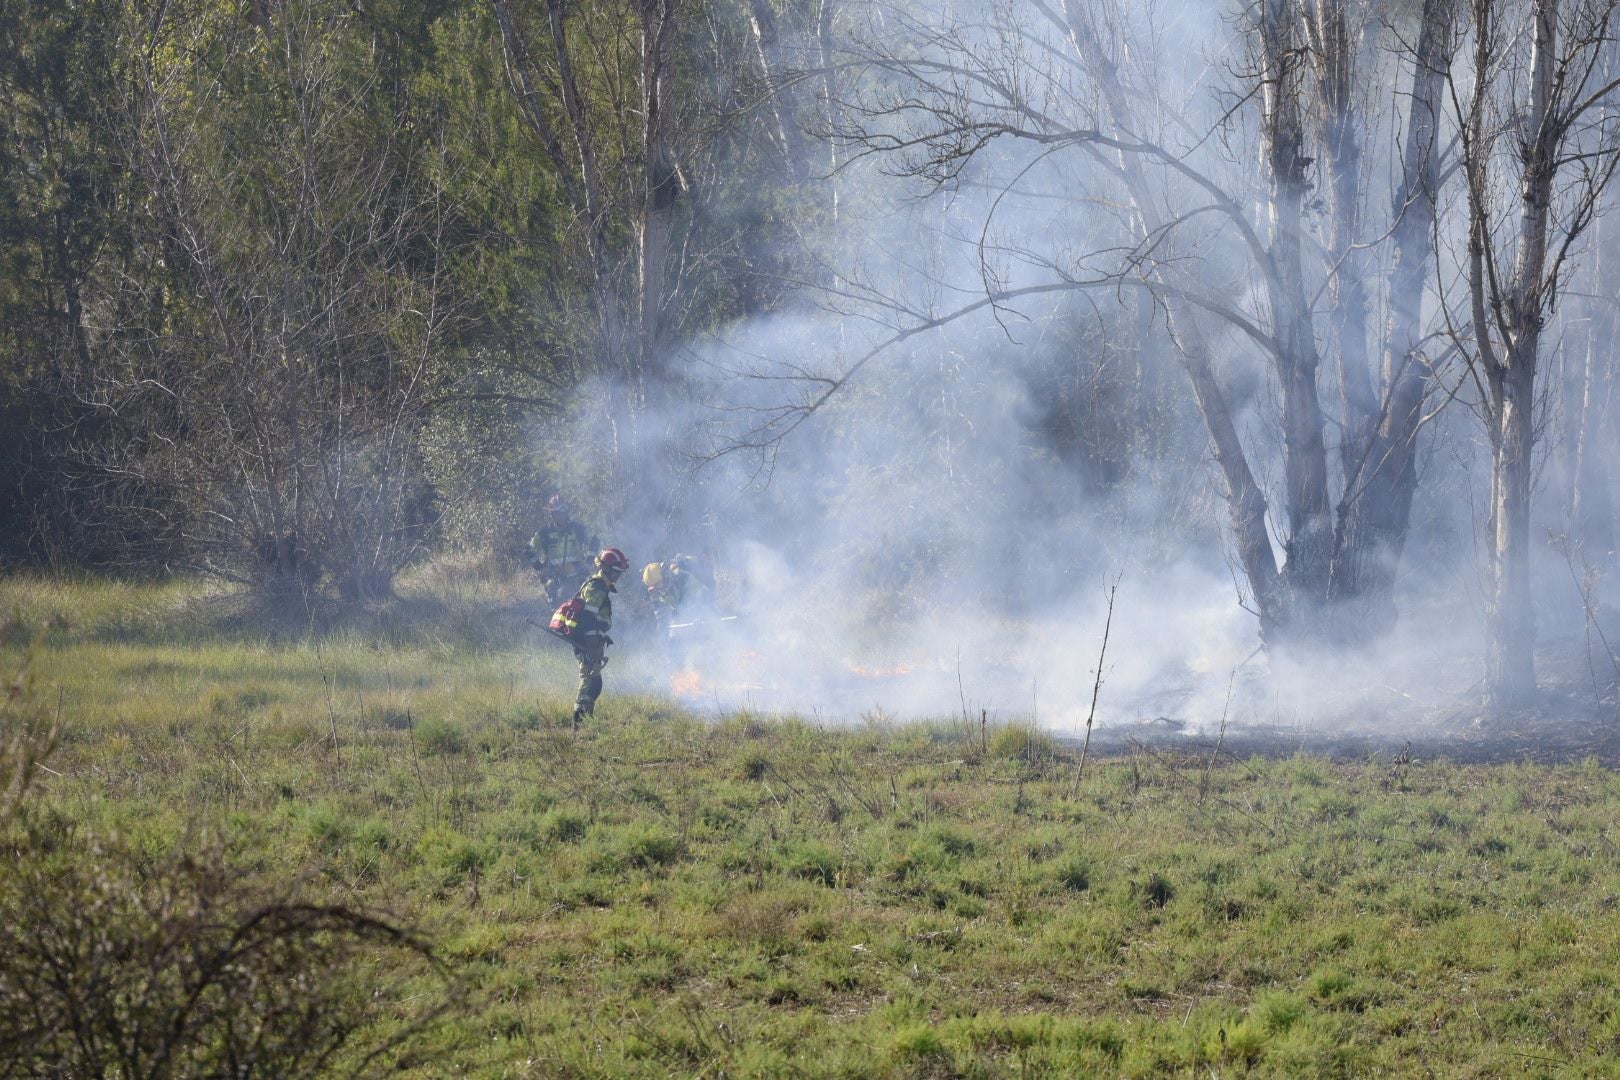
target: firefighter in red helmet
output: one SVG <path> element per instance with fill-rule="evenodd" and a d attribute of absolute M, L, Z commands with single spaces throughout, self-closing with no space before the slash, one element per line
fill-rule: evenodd
<path fill-rule="evenodd" d="M 575 726 L 592 714 L 603 685 L 601 672 L 606 662 L 605 649 L 612 639 L 608 636 L 612 620 L 611 596 L 616 590 L 616 582 L 629 565 L 627 557 L 617 547 L 607 547 L 594 558 L 596 572 L 583 582 L 576 595 L 580 605 L 567 634 L 578 662 L 580 679 L 573 718 Z"/>
<path fill-rule="evenodd" d="M 548 602 L 556 603 L 567 582 L 579 580 L 579 575 L 588 571 L 592 553 L 601 545 L 588 532 L 584 524 L 572 516 L 570 508 L 559 492 L 551 496 L 546 503 L 545 512 L 528 544 L 529 563 L 539 576 L 546 589 Z"/>

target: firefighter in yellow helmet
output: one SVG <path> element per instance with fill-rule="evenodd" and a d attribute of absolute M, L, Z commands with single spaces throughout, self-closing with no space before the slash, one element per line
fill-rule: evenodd
<path fill-rule="evenodd" d="M 611 595 L 616 591 L 616 583 L 629 564 L 625 554 L 616 547 L 602 549 L 595 559 L 596 572 L 579 587 L 576 598 L 580 603 L 568 633 L 579 667 L 579 684 L 573 718 L 575 726 L 592 714 L 603 685 L 601 672 L 606 663 L 605 648 L 613 640 L 608 636 L 612 621 Z"/>
<path fill-rule="evenodd" d="M 642 573 L 642 579 L 653 605 L 656 623 L 665 634 L 670 662 L 677 667 L 690 666 L 690 656 L 677 646 L 677 628 L 683 628 L 682 613 L 689 616 L 692 610 L 703 606 L 704 600 L 699 594 L 710 587 L 710 582 L 697 571 L 695 559 L 688 555 L 678 554 L 663 562 L 647 564 Z"/>

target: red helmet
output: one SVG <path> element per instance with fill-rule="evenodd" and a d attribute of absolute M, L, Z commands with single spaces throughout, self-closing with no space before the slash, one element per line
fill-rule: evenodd
<path fill-rule="evenodd" d="M 564 498 L 560 493 L 556 493 L 549 498 L 546 504 L 546 509 L 553 513 L 565 512 L 567 508 Z"/>
<path fill-rule="evenodd" d="M 612 569 L 623 571 L 629 568 L 629 561 L 622 551 L 614 547 L 610 547 L 602 550 L 596 558 L 597 565 L 604 569 Z"/>

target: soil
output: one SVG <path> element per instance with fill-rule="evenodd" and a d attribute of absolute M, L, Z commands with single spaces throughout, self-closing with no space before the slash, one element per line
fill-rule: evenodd
<path fill-rule="evenodd" d="M 1221 752 L 1239 758 L 1289 756 L 1298 753 L 1318 755 L 1337 760 L 1366 760 L 1370 758 L 1442 759 L 1472 763 L 1533 762 L 1543 764 L 1568 764 L 1593 759 L 1605 767 L 1620 768 L 1620 720 L 1611 706 L 1606 714 L 1596 715 L 1593 709 L 1548 693 L 1545 701 L 1532 708 L 1502 717 L 1491 717 L 1480 704 L 1471 708 L 1459 705 L 1403 732 L 1386 729 L 1312 728 L 1232 724 L 1223 732 L 1188 732 L 1183 723 L 1163 718 L 1138 724 L 1096 729 L 1090 751 L 1102 755 L 1127 754 L 1137 747 Z M 1064 736 L 1063 743 L 1078 745 L 1079 740 Z"/>

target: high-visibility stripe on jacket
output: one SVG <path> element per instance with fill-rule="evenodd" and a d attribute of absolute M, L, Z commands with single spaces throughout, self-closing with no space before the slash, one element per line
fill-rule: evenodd
<path fill-rule="evenodd" d="M 600 572 L 585 580 L 576 595 L 584 606 L 577 619 L 578 628 L 586 634 L 607 634 L 611 627 L 612 617 L 611 594 L 617 590 Z"/>
<path fill-rule="evenodd" d="M 593 554 L 584 526 L 578 522 L 570 522 L 565 525 L 551 525 L 542 528 L 534 534 L 529 543 L 530 551 L 538 558 L 557 564 L 581 561 L 587 561 L 589 556 Z"/>

